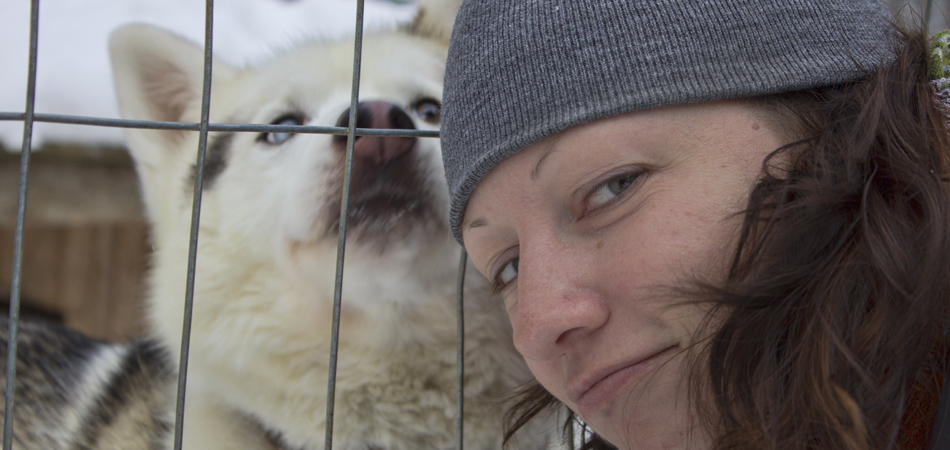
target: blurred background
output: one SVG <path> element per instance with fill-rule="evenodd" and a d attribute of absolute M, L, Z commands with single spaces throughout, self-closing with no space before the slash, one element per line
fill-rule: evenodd
<path fill-rule="evenodd" d="M 149 244 L 133 166 L 123 147 L 122 129 L 36 122 L 33 129 L 30 180 L 26 222 L 21 292 L 23 313 L 41 315 L 98 338 L 120 341 L 140 336 L 146 331 L 142 320 L 143 276 L 147 266 Z M 42 0 L 40 11 L 35 112 L 111 118 L 118 117 L 107 53 L 107 36 L 119 25 L 142 21 L 168 28 L 200 44 L 204 39 L 204 1 L 194 0 Z M 356 0 L 219 0 L 215 2 L 214 49 L 215 56 L 237 67 L 269 57 L 273 51 L 303 40 L 340 38 L 354 33 Z M 29 0 L 0 0 L 0 113 L 22 113 L 25 107 L 29 43 L 30 7 Z M 23 139 L 23 124 L 15 121 L 0 121 L 0 300 L 8 299 L 10 291 L 20 147 Z M 949 28 L 950 0 L 885 0 L 891 9 L 919 21 L 926 16 L 930 32 Z M 372 29 L 410 21 L 416 10 L 415 0 L 366 0 L 365 28 Z"/>

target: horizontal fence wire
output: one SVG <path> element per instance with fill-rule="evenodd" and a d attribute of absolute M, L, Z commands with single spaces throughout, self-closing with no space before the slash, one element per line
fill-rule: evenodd
<path fill-rule="evenodd" d="M 20 165 L 13 259 L 9 314 L 5 400 L 3 446 L 3 450 L 11 450 L 13 439 L 14 407 L 17 345 L 19 328 L 20 284 L 22 273 L 23 239 L 23 230 L 25 219 L 30 157 L 32 150 L 32 133 L 34 116 L 38 46 L 39 10 L 39 0 L 31 0 L 30 36 L 27 90 L 25 105 L 23 137 L 20 158 Z"/>
<path fill-rule="evenodd" d="M 349 123 L 348 127 L 238 123 L 213 123 L 209 120 L 212 68 L 213 0 L 206 0 L 204 63 L 201 115 L 200 122 L 177 122 L 122 119 L 34 112 L 35 96 L 39 0 L 32 0 L 29 77 L 25 113 L 0 111 L 0 121 L 20 121 L 24 123 L 24 138 L 21 153 L 21 164 L 10 305 L 10 320 L 3 450 L 10 450 L 12 446 L 17 331 L 18 327 L 23 235 L 26 201 L 27 181 L 33 124 L 37 122 L 120 128 L 195 131 L 199 132 L 197 167 L 203 167 L 209 132 L 275 132 L 309 134 L 346 135 L 347 139 L 343 196 L 342 200 L 332 324 L 325 437 L 325 450 L 332 450 L 333 423 L 338 346 L 347 214 L 354 143 L 358 136 L 377 136 L 439 138 L 439 130 L 357 128 L 356 114 L 358 109 L 360 68 L 362 52 L 363 16 L 364 0 L 357 1 L 353 78 Z M 174 450 L 180 450 L 183 442 L 185 400 L 196 270 L 203 176 L 203 171 L 196 171 L 186 287 L 183 309 L 182 337 L 176 405 L 176 416 L 174 434 Z M 457 447 L 461 450 L 463 445 L 464 324 L 462 288 L 467 255 L 462 251 L 458 279 L 458 340 Z"/>
<path fill-rule="evenodd" d="M 168 130 L 199 131 L 202 123 L 137 120 L 92 117 L 82 116 L 38 113 L 33 115 L 33 122 L 40 122 L 121 128 Z M 208 123 L 208 132 L 267 132 L 313 134 L 347 135 L 349 128 L 345 127 L 301 125 L 284 125 L 240 123 Z M 355 128 L 355 136 L 423 137 L 438 138 L 440 133 L 436 130 L 378 129 L 374 128 Z M 0 121 L 25 121 L 25 113 L 0 112 Z"/>

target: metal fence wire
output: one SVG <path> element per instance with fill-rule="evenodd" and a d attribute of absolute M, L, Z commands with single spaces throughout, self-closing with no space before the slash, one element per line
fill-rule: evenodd
<path fill-rule="evenodd" d="M 39 0 L 31 0 L 29 57 L 26 105 L 23 113 L 0 112 L 0 120 L 24 122 L 24 129 L 21 149 L 10 300 L 10 319 L 7 361 L 3 443 L 3 450 L 11 450 L 13 437 L 14 386 L 19 319 L 24 226 L 33 125 L 36 121 L 109 127 L 199 131 L 199 143 L 196 167 L 204 167 L 209 131 L 251 132 L 282 132 L 341 135 L 347 136 L 343 191 L 339 228 L 327 393 L 325 449 L 332 450 L 334 403 L 346 230 L 354 142 L 357 136 L 382 136 L 438 138 L 438 131 L 356 128 L 362 46 L 364 0 L 356 0 L 355 43 L 348 127 L 209 123 L 212 63 L 213 0 L 205 0 L 204 66 L 200 121 L 195 123 L 130 120 L 51 114 L 35 114 L 36 64 L 38 50 Z M 182 439 L 197 248 L 204 171 L 198 170 L 195 177 L 183 323 L 174 435 L 174 449 L 180 450 Z M 457 447 L 462 450 L 463 382 L 464 321 L 462 311 L 465 262 L 467 258 L 463 250 L 460 260 L 457 291 L 458 333 Z"/>
<path fill-rule="evenodd" d="M 33 126 L 34 122 L 47 122 L 108 127 L 199 131 L 197 167 L 204 167 L 209 132 L 282 132 L 341 135 L 347 136 L 344 183 L 339 229 L 326 412 L 325 449 L 332 450 L 334 402 L 346 228 L 354 140 L 359 136 L 382 136 L 438 138 L 438 131 L 356 128 L 362 45 L 364 0 L 356 0 L 355 42 L 348 127 L 209 123 L 212 60 L 213 0 L 205 0 L 204 71 L 200 122 L 194 123 L 130 120 L 55 114 L 38 114 L 34 112 L 36 84 L 36 65 L 38 50 L 39 0 L 31 0 L 28 74 L 26 99 L 24 112 L 0 112 L 0 121 L 20 121 L 24 124 L 21 150 L 10 297 L 10 322 L 8 342 L 3 450 L 11 450 L 13 437 L 14 383 L 16 375 L 16 356 L 19 319 L 24 227 Z M 204 171 L 196 170 L 189 253 L 176 410 L 174 449 L 181 449 L 190 336 L 199 222 Z M 467 256 L 463 250 L 459 264 L 457 297 L 458 330 L 457 449 L 463 449 L 463 379 L 464 326 L 462 289 Z M 950 6 L 950 2 L 929 0 L 924 5 L 922 1 L 914 2 L 925 24 L 934 27 L 930 18 L 938 13 L 947 14 L 942 9 Z M 890 6 L 900 6 L 904 1 L 888 0 Z"/>

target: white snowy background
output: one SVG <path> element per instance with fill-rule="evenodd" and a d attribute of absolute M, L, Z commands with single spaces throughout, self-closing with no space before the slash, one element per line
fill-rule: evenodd
<path fill-rule="evenodd" d="M 108 36 L 115 28 L 128 23 L 147 23 L 162 26 L 198 43 L 203 43 L 205 2 L 201 0 L 41 0 L 40 7 L 35 112 L 113 118 L 119 118 L 107 51 Z M 214 5 L 213 50 L 216 57 L 233 65 L 244 65 L 266 57 L 274 51 L 301 40 L 342 38 L 353 34 L 355 29 L 356 0 L 217 0 Z M 19 113 L 25 111 L 30 29 L 30 0 L 0 0 L 0 112 Z M 115 146 L 123 144 L 123 130 L 114 128 L 35 122 L 33 132 L 33 149 L 51 142 Z M 365 30 L 410 21 L 417 6 L 414 0 L 366 0 L 364 14 Z M 0 146 L 9 151 L 18 152 L 22 144 L 23 124 L 17 121 L 0 121 Z"/>

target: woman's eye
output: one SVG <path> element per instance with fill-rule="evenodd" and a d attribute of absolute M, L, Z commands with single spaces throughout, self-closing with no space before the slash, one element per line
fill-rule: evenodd
<path fill-rule="evenodd" d="M 588 198 L 586 208 L 588 211 L 595 210 L 611 201 L 632 185 L 636 180 L 640 173 L 626 173 L 612 178 L 597 187 L 594 191 Z"/>
<path fill-rule="evenodd" d="M 518 276 L 518 270 L 519 258 L 516 257 L 508 261 L 494 276 L 492 282 L 495 291 L 499 291 L 512 282 Z"/>
<path fill-rule="evenodd" d="M 258 138 L 258 140 L 270 145 L 279 145 L 293 137 L 296 134 L 288 132 L 271 132 L 269 133 L 262 133 Z M 303 125 L 305 121 L 304 117 L 299 114 L 288 114 L 279 117 L 270 123 L 272 125 Z"/>
<path fill-rule="evenodd" d="M 417 116 L 426 122 L 437 126 L 441 120 L 441 103 L 435 99 L 429 98 L 423 98 L 415 103 L 412 108 Z"/>

